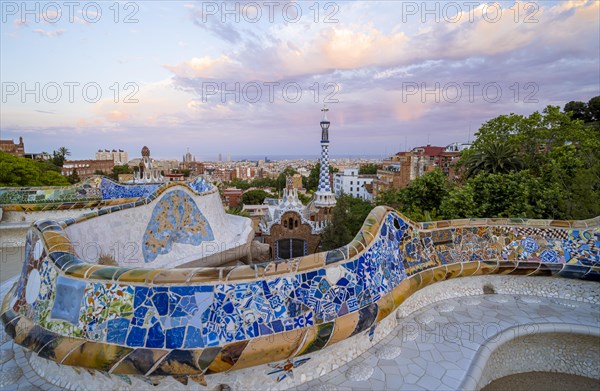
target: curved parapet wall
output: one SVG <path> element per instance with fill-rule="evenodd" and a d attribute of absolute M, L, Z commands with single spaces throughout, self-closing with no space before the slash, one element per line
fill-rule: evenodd
<path fill-rule="evenodd" d="M 132 203 L 104 208 L 64 220 L 62 224 L 73 250 L 84 262 L 94 264 L 100 263 L 131 268 L 136 267 L 156 268 L 161 267 L 179 267 L 192 261 L 202 266 L 218 266 L 247 256 L 250 243 L 254 236 L 250 219 L 225 213 L 219 194 L 216 188 L 204 193 L 198 193 L 185 186 L 174 183 L 160 189 L 151 196 Z M 222 255 L 228 251 L 227 257 Z"/>
<path fill-rule="evenodd" d="M 82 182 L 74 185 L 63 187 L 42 187 L 0 188 L 0 207 L 5 211 L 29 211 L 52 210 L 83 209 L 115 205 L 133 202 L 151 197 L 161 192 L 163 188 L 173 184 L 172 183 L 126 184 L 120 184 L 107 177 L 95 176 L 89 178 Z M 193 181 L 183 183 L 195 192 L 202 193 L 212 190 L 213 186 L 202 177 L 197 177 Z"/>
<path fill-rule="evenodd" d="M 386 317 L 415 291 L 437 281 L 474 275 L 499 274 L 564 277 L 600 281 L 600 219 L 575 222 L 501 219 L 446 221 L 416 225 L 393 210 L 378 206 L 371 212 L 361 230 L 352 243 L 340 249 L 279 263 L 223 268 L 155 269 L 112 267 L 86 264 L 75 254 L 64 224 L 47 221 L 37 222 L 28 235 L 22 277 L 5 299 L 1 312 L 7 333 L 17 342 L 45 358 L 61 363 L 114 373 L 152 376 L 209 374 L 239 369 L 309 354 L 369 329 Z"/>

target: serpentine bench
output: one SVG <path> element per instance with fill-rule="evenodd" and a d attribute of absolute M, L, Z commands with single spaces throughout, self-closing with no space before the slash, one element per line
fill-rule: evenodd
<path fill-rule="evenodd" d="M 371 212 L 354 240 L 342 248 L 285 261 L 232 267 L 165 268 L 137 264 L 133 267 L 90 264 L 75 250 L 73 241 L 79 224 L 101 223 L 101 218 L 84 217 L 62 221 L 37 221 L 28 232 L 22 275 L 2 304 L 1 317 L 7 332 L 17 343 L 45 358 L 63 364 L 123 375 L 190 377 L 194 378 L 307 355 L 368 330 L 392 313 L 402 302 L 419 289 L 442 280 L 488 274 L 560 277 L 596 281 L 600 280 L 600 218 L 584 221 L 566 221 L 507 219 L 476 219 L 415 223 L 390 208 L 376 207 Z M 115 218 L 127 211 L 123 205 L 99 210 L 97 215 L 114 214 Z M 171 233 L 180 240 L 188 233 Z M 102 226 L 109 233 L 112 226 Z"/>

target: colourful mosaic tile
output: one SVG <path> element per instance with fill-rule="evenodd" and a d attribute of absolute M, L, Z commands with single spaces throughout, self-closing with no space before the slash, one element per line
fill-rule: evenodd
<path fill-rule="evenodd" d="M 95 176 L 75 185 L 64 187 L 37 187 L 15 188 L 0 188 L 0 205 L 7 210 L 36 210 L 86 208 L 123 203 L 138 199 L 146 199 L 155 197 L 159 192 L 171 184 L 121 184 L 105 177 Z M 202 177 L 198 177 L 184 184 L 197 193 L 203 193 L 214 190 L 214 186 Z"/>
<path fill-rule="evenodd" d="M 100 267 L 91 274 L 93 280 L 58 275 L 58 267 L 77 267 L 82 262 L 73 254 L 55 251 L 46 256 L 46 240 L 62 235 L 62 228 L 50 222 L 40 222 L 28 233 L 22 277 L 15 291 L 16 302 L 10 310 L 54 333 L 67 337 L 80 337 L 99 346 L 119 347 L 107 363 L 90 359 L 87 365 L 105 368 L 111 363 L 119 366 L 119 373 L 124 374 L 137 370 L 128 359 L 116 364 L 130 353 L 142 358 L 142 351 L 153 352 L 148 357 L 162 362 L 144 364 L 144 368 L 154 368 L 157 375 L 200 375 L 266 363 L 276 356 L 276 361 L 289 360 L 273 366 L 271 374 L 282 380 L 295 365 L 304 362 L 289 356 L 309 354 L 358 333 L 373 336 L 378 323 L 417 289 L 447 278 L 494 273 L 517 275 L 556 275 L 568 278 L 599 279 L 591 268 L 600 267 L 600 228 L 574 229 L 504 226 L 437 224 L 435 230 L 423 230 L 397 213 L 378 208 L 379 218 L 375 235 L 357 255 L 351 258 L 346 247 L 324 254 L 314 268 L 303 268 L 297 273 L 300 260 L 260 266 L 265 273 L 236 274 L 234 269 L 153 270 L 133 286 L 116 280 L 132 271 L 114 267 Z M 173 192 L 178 198 L 156 209 L 156 215 L 168 210 L 161 224 L 175 228 L 199 224 L 192 210 L 185 211 L 185 198 Z M 279 342 L 270 346 L 265 340 L 292 333 L 285 350 Z M 37 229 L 54 233 L 40 238 Z M 75 358 L 92 349 L 87 344 Z M 225 279 L 228 275 L 240 275 L 231 281 Z M 375 223 L 371 222 L 364 230 L 372 230 Z M 279 349 L 272 355 L 268 355 L 269 349 Z M 255 350 L 246 352 L 247 346 Z"/>
<path fill-rule="evenodd" d="M 214 240 L 214 236 L 210 225 L 192 198 L 182 190 L 176 190 L 166 194 L 155 207 L 143 237 L 143 251 L 144 261 L 148 263 L 154 261 L 158 255 L 168 254 L 171 250 L 173 243 L 199 245 L 203 242 Z"/>

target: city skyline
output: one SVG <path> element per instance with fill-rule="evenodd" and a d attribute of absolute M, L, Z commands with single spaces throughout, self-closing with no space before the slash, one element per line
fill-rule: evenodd
<path fill-rule="evenodd" d="M 330 102 L 332 156 L 382 156 L 427 143 L 439 145 L 468 141 L 484 121 L 513 112 L 527 115 L 550 104 L 563 107 L 570 100 L 586 101 L 598 94 L 599 3 L 594 1 L 574 2 L 500 2 L 496 11 L 482 4 L 470 9 L 460 2 L 455 10 L 437 2 L 428 9 L 419 9 L 421 2 L 360 2 L 283 3 L 273 9 L 273 22 L 264 3 L 234 2 L 231 15 L 219 8 L 221 3 L 156 2 L 100 3 L 101 10 L 73 8 L 72 23 L 66 4 L 57 3 L 59 8 L 31 5 L 32 14 L 3 6 L 1 42 L 2 113 L 0 127 L 3 139 L 24 137 L 27 152 L 40 152 L 64 146 L 72 151 L 72 159 L 92 158 L 99 147 L 112 144 L 127 151 L 133 159 L 144 144 L 149 146 L 155 158 L 180 158 L 187 147 L 199 158 L 214 158 L 220 153 L 233 156 L 306 155 L 318 157 L 320 108 L 327 96 L 340 102 Z M 92 104 L 93 87 L 85 96 L 80 88 L 90 82 L 99 85 L 102 98 Z M 219 87 L 234 88 L 240 86 L 236 95 L 218 91 Z M 301 86 L 301 98 L 295 103 L 295 85 Z M 70 85 L 74 87 L 73 104 L 67 98 Z M 62 99 L 52 104 L 56 91 L 60 91 Z M 22 91 L 34 89 L 40 83 L 38 95 Z M 260 99 L 256 99 L 257 87 L 264 91 Z M 39 65 L 39 58 L 44 58 L 43 71 Z M 273 87 L 273 100 L 266 93 Z"/>

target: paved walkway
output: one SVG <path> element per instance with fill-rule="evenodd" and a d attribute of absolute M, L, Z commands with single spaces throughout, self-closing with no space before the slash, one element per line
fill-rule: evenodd
<path fill-rule="evenodd" d="M 493 294 L 446 300 L 427 306 L 405 318 L 395 330 L 378 344 L 353 361 L 315 380 L 303 384 L 297 390 L 330 389 L 366 389 L 382 390 L 459 389 L 479 347 L 486 341 L 507 330 L 513 330 L 520 335 L 535 333 L 538 324 L 549 323 L 563 323 L 596 327 L 600 324 L 600 306 L 560 299 Z M 8 390 L 57 390 L 62 389 L 39 377 L 29 363 L 23 350 L 12 342 L 0 325 L 0 388 Z M 15 278 L 0 285 L 0 300 L 5 295 Z M 148 385 L 148 389 L 160 388 Z"/>
<path fill-rule="evenodd" d="M 378 344 L 353 361 L 319 378 L 304 384 L 296 389 L 302 390 L 324 389 L 351 390 L 431 390 L 435 389 L 452 390 L 459 389 L 480 345 L 508 329 L 519 335 L 532 335 L 544 323 L 562 323 L 600 327 L 600 306 L 559 299 L 542 298 L 533 296 L 517 296 L 492 294 L 440 301 L 413 313 L 401 322 L 397 328 Z"/>

